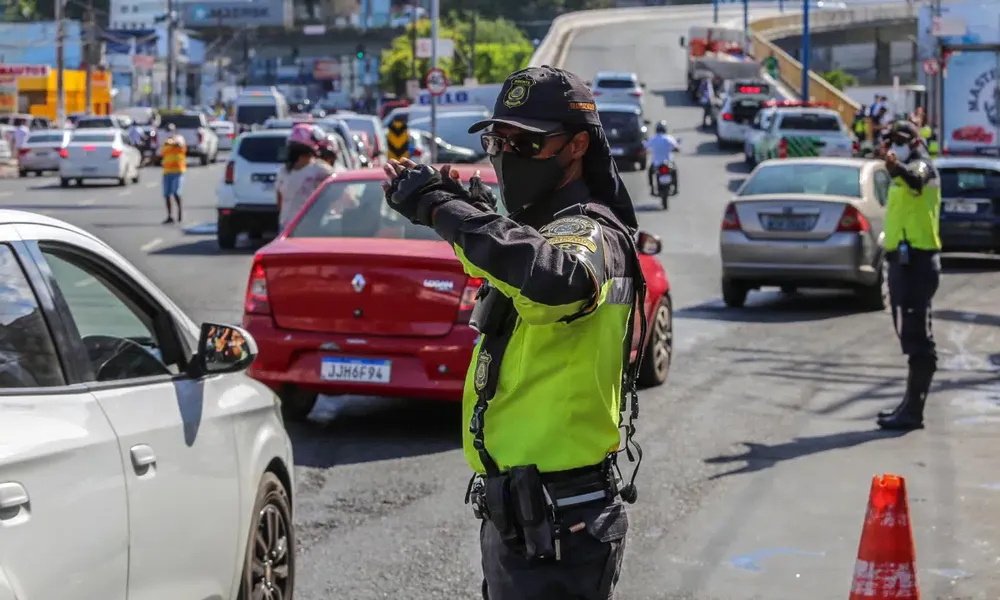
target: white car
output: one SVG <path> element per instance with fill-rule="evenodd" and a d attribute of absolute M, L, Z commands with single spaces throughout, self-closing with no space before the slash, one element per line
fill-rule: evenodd
<path fill-rule="evenodd" d="M 603 103 L 626 104 L 632 104 L 642 108 L 644 93 L 643 89 L 645 85 L 639 82 L 638 77 L 635 73 L 619 72 L 599 72 L 594 76 L 591 86 L 592 92 L 596 100 Z"/>
<path fill-rule="evenodd" d="M 258 352 L 252 336 L 239 327 L 206 323 L 199 329 L 176 305 L 132 265 L 98 238 L 69 224 L 37 214 L 0 209 L 0 281 L 4 281 L 0 319 L 0 598 L 7 599 L 245 598 L 291 597 L 295 555 L 292 515 L 293 455 L 274 392 L 244 374 Z"/>
<path fill-rule="evenodd" d="M 235 124 L 228 121 L 213 121 L 208 124 L 216 135 L 218 140 L 218 151 L 231 151 L 233 146 L 234 140 L 236 136 Z"/>
<path fill-rule="evenodd" d="M 18 164 L 19 174 L 22 178 L 31 172 L 40 177 L 46 171 L 58 171 L 60 167 L 60 149 L 67 144 L 70 138 L 70 130 L 38 130 L 31 132 L 18 152 Z"/>
<path fill-rule="evenodd" d="M 743 146 L 746 140 L 746 136 L 767 98 L 742 95 L 733 95 L 726 97 L 719 111 L 719 116 L 716 122 L 716 132 L 717 142 L 720 148 L 732 146 Z"/>
<path fill-rule="evenodd" d="M 220 248 L 233 249 L 240 233 L 247 232 L 253 237 L 258 237 L 265 232 L 277 232 L 279 212 L 275 187 L 277 174 L 284 162 L 288 129 L 267 129 L 241 135 L 238 140 L 226 166 L 223 179 L 217 189 L 217 238 Z"/>
<path fill-rule="evenodd" d="M 82 185 L 85 180 L 104 179 L 117 180 L 119 185 L 124 186 L 129 182 L 138 183 L 140 177 L 141 151 L 129 142 L 126 132 L 119 129 L 82 129 L 73 131 L 68 142 L 59 152 L 61 158 L 59 165 L 60 187 L 68 187 L 71 180 L 75 180 L 78 185 Z"/>

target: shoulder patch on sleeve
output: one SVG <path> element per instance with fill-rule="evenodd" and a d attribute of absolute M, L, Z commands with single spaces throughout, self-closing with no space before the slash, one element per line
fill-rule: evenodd
<path fill-rule="evenodd" d="M 596 240 L 599 233 L 599 226 L 595 221 L 586 217 L 574 216 L 559 219 L 541 228 L 539 232 L 549 243 L 561 249 L 569 251 L 576 251 L 585 250 L 594 254 L 598 249 Z"/>

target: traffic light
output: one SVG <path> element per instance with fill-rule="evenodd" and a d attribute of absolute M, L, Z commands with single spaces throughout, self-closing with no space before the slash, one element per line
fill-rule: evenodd
<path fill-rule="evenodd" d="M 365 48 L 364 44 L 358 44 L 356 50 L 356 57 L 359 59 L 364 59 L 365 55 Z"/>

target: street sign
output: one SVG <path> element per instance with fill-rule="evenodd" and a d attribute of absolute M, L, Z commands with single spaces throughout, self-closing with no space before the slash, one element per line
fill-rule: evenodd
<path fill-rule="evenodd" d="M 967 32 L 967 28 L 965 20 L 961 17 L 954 17 L 941 16 L 932 18 L 931 34 L 935 37 L 958 37 L 965 36 Z"/>
<path fill-rule="evenodd" d="M 425 80 L 425 87 L 432 96 L 437 97 L 445 93 L 449 84 L 447 76 L 441 68 L 435 68 L 428 71 Z"/>
<path fill-rule="evenodd" d="M 407 121 L 405 117 L 396 117 L 389 123 L 386 135 L 388 144 L 388 158 L 396 160 L 409 157 L 409 138 Z"/>
<path fill-rule="evenodd" d="M 432 46 L 432 38 L 418 38 L 416 41 L 416 58 L 427 59 L 432 58 L 433 49 Z M 445 58 L 449 59 L 453 58 L 454 52 L 454 41 L 449 38 L 439 38 L 437 50 L 438 52 L 438 58 Z"/>
<path fill-rule="evenodd" d="M 922 62 L 922 68 L 925 75 L 929 76 L 933 76 L 937 75 L 940 71 L 940 66 L 938 60 L 934 58 L 929 58 Z"/>
<path fill-rule="evenodd" d="M 5 64 L 0 63 L 0 75 L 4 76 L 25 77 L 47 77 L 49 74 L 49 65 Z"/>

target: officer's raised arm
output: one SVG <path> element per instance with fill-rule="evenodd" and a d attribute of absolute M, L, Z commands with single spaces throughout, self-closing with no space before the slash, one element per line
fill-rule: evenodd
<path fill-rule="evenodd" d="M 512 299 L 519 314 L 525 321 L 535 324 L 551 323 L 587 313 L 599 306 L 606 287 L 605 254 L 606 241 L 600 225 L 586 216 L 574 216 L 558 219 L 537 231 L 495 213 L 485 213 L 464 202 L 453 200 L 440 205 L 435 212 L 433 225 L 436 231 L 455 248 L 456 254 L 470 276 L 485 278 L 502 293 Z"/>
<path fill-rule="evenodd" d="M 926 185 L 937 177 L 936 171 L 932 164 L 926 159 L 921 158 L 913 160 L 909 163 L 897 162 L 886 168 L 892 178 L 900 177 L 915 193 L 920 193 Z"/>
<path fill-rule="evenodd" d="M 899 178 L 916 194 L 920 194 L 926 186 L 937 179 L 937 173 L 929 157 L 923 150 L 920 140 L 919 132 L 913 124 L 907 121 L 898 121 L 891 127 L 889 135 L 892 153 L 897 159 L 886 162 L 886 168 L 892 178 Z"/>

